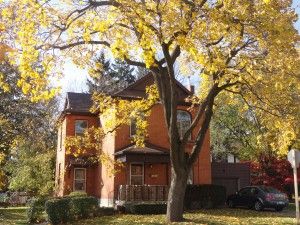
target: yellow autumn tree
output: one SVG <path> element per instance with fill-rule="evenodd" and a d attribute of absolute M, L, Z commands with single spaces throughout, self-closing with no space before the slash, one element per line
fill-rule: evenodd
<path fill-rule="evenodd" d="M 76 64 L 85 67 L 89 65 L 91 57 L 104 48 L 111 52 L 115 58 L 125 60 L 129 65 L 149 68 L 154 77 L 160 102 L 164 109 L 165 120 L 169 134 L 172 178 L 168 201 L 167 220 L 172 222 L 183 220 L 183 201 L 188 174 L 200 151 L 213 114 L 215 100 L 222 95 L 227 95 L 223 104 L 228 104 L 235 99 L 233 95 L 240 95 L 244 100 L 244 110 L 255 110 L 260 119 L 269 132 L 261 134 L 258 139 L 266 138 L 275 151 L 285 151 L 299 137 L 296 123 L 299 117 L 295 116 L 299 111 L 299 57 L 295 47 L 299 37 L 293 26 L 296 16 L 289 0 L 87 0 L 81 1 L 69 0 L 53 1 L 31 0 L 12 0 L 1 3 L 1 19 L 9 31 L 9 36 L 5 33 L 0 36 L 2 42 L 9 42 L 13 38 L 15 51 L 10 58 L 18 64 L 21 72 L 19 85 L 34 101 L 51 97 L 55 92 L 45 90 L 49 83 L 49 76 L 55 75 L 65 58 L 71 57 Z M 187 69 L 192 66 L 201 78 L 199 96 L 191 100 L 198 104 L 197 113 L 186 133 L 180 138 L 177 127 L 176 108 L 178 101 L 176 90 L 174 65 Z M 102 99 L 113 105 L 104 109 L 118 111 L 119 118 L 112 118 L 112 124 L 127 121 L 128 112 L 119 104 L 107 99 L 107 96 L 99 96 L 98 101 Z M 191 153 L 187 156 L 184 151 L 191 132 L 201 120 L 202 126 L 198 133 Z M 139 105 L 141 110 L 146 106 L 139 103 L 130 103 Z M 140 127 L 145 129 L 145 125 L 140 121 Z"/>

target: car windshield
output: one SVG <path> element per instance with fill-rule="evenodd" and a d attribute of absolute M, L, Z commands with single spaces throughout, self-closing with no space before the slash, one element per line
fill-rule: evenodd
<path fill-rule="evenodd" d="M 280 191 L 272 187 L 262 186 L 259 187 L 264 191 L 264 192 L 277 194 L 282 193 Z"/>

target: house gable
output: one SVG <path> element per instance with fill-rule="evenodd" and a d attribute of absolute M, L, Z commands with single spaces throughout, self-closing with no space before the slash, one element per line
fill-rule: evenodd
<path fill-rule="evenodd" d="M 128 98 L 138 99 L 147 97 L 146 96 L 146 87 L 151 85 L 154 84 L 154 78 L 151 72 L 149 74 L 141 78 L 121 91 L 118 92 L 114 94 L 115 97 Z M 186 98 L 194 93 L 191 92 L 178 81 L 176 81 L 177 87 L 177 91 L 179 99 L 180 102 L 184 102 L 185 98 Z"/>

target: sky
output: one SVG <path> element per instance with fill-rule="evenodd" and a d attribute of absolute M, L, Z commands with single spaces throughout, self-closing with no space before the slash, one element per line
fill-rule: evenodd
<path fill-rule="evenodd" d="M 71 61 L 72 60 L 67 60 L 63 68 L 63 71 L 64 77 L 60 80 L 59 85 L 61 85 L 62 89 L 62 95 L 63 95 L 67 92 L 85 92 L 87 91 L 86 80 L 88 76 L 88 74 L 87 70 L 81 69 L 75 66 Z M 293 0 L 293 7 L 296 8 L 296 11 L 300 18 L 300 0 Z M 300 32 L 300 19 L 298 19 L 298 20 L 295 24 L 296 29 Z M 186 82 L 183 84 L 187 85 L 187 80 L 183 81 Z"/>

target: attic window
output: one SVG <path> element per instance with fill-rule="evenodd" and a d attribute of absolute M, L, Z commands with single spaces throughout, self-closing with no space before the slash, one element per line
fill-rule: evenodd
<path fill-rule="evenodd" d="M 86 120 L 76 120 L 75 123 L 75 135 L 79 135 L 79 136 L 83 135 L 85 130 L 88 126 L 88 124 Z"/>

